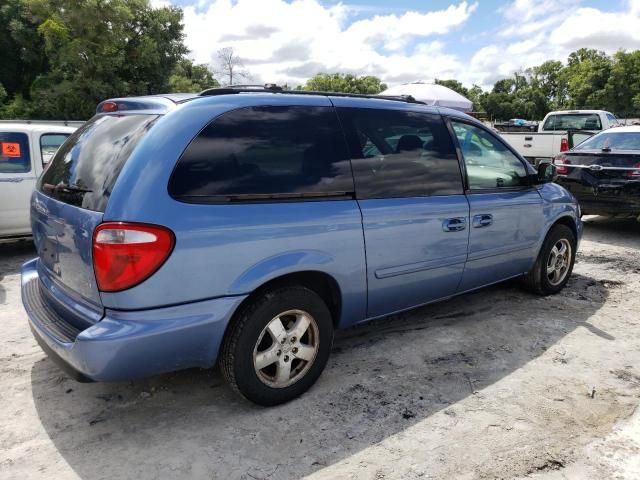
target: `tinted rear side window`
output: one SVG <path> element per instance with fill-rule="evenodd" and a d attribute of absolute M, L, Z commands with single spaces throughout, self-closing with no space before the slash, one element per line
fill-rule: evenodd
<path fill-rule="evenodd" d="M 38 189 L 45 194 L 56 199 L 69 204 L 91 210 L 104 212 L 113 187 L 122 169 L 130 155 L 158 118 L 158 115 L 126 115 L 122 116 L 96 116 L 75 131 L 56 153 L 38 183 Z"/>
<path fill-rule="evenodd" d="M 0 132 L 0 173 L 12 174 L 13 173 L 25 173 L 31 171 L 28 136 L 24 133 L 4 132 Z"/>
<path fill-rule="evenodd" d="M 381 198 L 463 194 L 463 189 L 460 168 L 452 139 L 440 115 L 394 110 L 347 108 L 340 108 L 339 114 L 347 133 L 356 183 L 356 191 L 358 198 Z"/>
<path fill-rule="evenodd" d="M 177 199 L 196 202 L 212 202 L 239 199 L 257 199 L 268 197 L 341 196 L 353 191 L 353 181 L 345 142 L 335 111 L 331 107 L 273 106 L 241 108 L 221 115 L 200 132 L 187 148 L 178 162 L 172 175 L 169 186 L 170 194 Z"/>

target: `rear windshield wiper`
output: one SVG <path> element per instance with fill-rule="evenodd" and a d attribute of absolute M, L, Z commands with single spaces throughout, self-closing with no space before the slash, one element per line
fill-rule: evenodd
<path fill-rule="evenodd" d="M 92 192 L 92 189 L 89 189 L 76 184 L 60 182 L 56 185 L 48 184 L 43 184 L 43 189 L 49 190 L 54 192 L 58 191 L 62 191 L 78 193 L 87 193 Z"/>

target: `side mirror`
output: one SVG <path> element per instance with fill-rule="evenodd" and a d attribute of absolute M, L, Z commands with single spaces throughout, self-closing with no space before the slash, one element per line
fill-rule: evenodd
<path fill-rule="evenodd" d="M 558 175 L 556 166 L 554 164 L 547 162 L 543 162 L 538 165 L 538 172 L 537 177 L 538 183 L 548 183 L 552 182 L 556 180 Z"/>

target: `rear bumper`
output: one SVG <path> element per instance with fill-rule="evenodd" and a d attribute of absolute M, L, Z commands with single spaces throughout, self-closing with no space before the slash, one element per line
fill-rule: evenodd
<path fill-rule="evenodd" d="M 605 199 L 587 198 L 583 197 L 578 199 L 580 203 L 583 214 L 590 215 L 631 215 L 635 216 L 640 215 L 640 202 L 631 202 L 609 201 Z"/>
<path fill-rule="evenodd" d="M 228 321 L 245 296 L 227 297 L 170 307 L 140 311 L 122 311 L 106 310 L 102 320 L 81 331 L 75 330 L 54 310 L 47 305 L 40 291 L 43 287 L 37 272 L 37 258 L 23 265 L 22 272 L 22 299 L 34 336 L 44 351 L 72 377 L 81 381 L 122 381 L 192 367 L 208 368 L 214 365 Z"/>
<path fill-rule="evenodd" d="M 636 215 L 640 214 L 640 181 L 631 181 L 619 184 L 593 186 L 588 184 L 584 184 L 574 179 L 564 176 L 558 177 L 558 183 L 571 192 L 579 202 L 583 214 L 624 215 Z"/>

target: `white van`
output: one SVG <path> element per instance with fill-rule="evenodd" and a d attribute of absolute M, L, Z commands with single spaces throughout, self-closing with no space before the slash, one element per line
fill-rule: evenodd
<path fill-rule="evenodd" d="M 30 197 L 38 178 L 42 172 L 43 168 L 66 139 L 83 122 L 11 122 L 1 121 L 0 126 L 0 239 L 27 236 L 31 234 L 29 217 Z"/>

